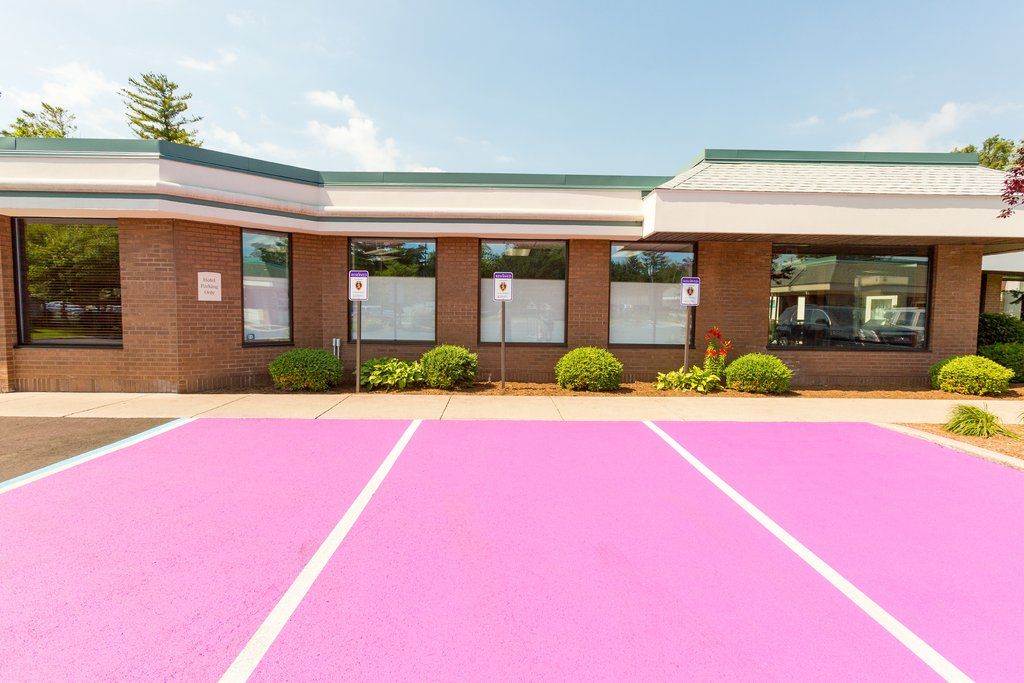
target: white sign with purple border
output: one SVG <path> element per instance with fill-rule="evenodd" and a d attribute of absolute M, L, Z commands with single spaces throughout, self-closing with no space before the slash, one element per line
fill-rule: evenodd
<path fill-rule="evenodd" d="M 349 270 L 349 301 L 368 301 L 368 271 L 364 270 Z"/>
<path fill-rule="evenodd" d="M 680 284 L 681 306 L 698 306 L 700 301 L 700 289 L 701 279 L 698 277 L 681 277 Z"/>
<path fill-rule="evenodd" d="M 513 300 L 513 273 L 509 272 L 495 272 L 493 275 L 493 300 L 497 302 Z"/>

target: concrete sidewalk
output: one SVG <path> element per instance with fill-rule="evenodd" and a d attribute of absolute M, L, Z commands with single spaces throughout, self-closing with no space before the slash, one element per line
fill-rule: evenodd
<path fill-rule="evenodd" d="M 334 394 L 312 395 L 265 394 L 160 394 L 19 392 L 0 394 L 0 417 L 98 417 L 119 418 L 236 417 L 280 417 L 334 419 L 418 419 L 621 420 L 770 421 L 833 421 L 896 423 L 945 423 L 952 406 L 963 403 L 981 404 L 1007 422 L 1017 423 L 1024 408 L 1024 400 L 816 398 L 722 397 L 534 396 L 387 394 Z"/>

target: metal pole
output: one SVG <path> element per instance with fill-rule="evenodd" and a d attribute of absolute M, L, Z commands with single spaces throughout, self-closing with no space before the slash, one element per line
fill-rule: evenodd
<path fill-rule="evenodd" d="M 684 331 L 684 349 L 683 370 L 684 372 L 688 371 L 689 363 L 689 356 L 691 316 L 692 306 L 686 306 L 685 324 Z"/>
<path fill-rule="evenodd" d="M 355 392 L 360 393 L 361 375 L 361 320 L 362 300 L 357 301 L 356 332 L 356 358 L 355 363 L 356 387 Z"/>
<path fill-rule="evenodd" d="M 501 380 L 500 387 L 503 393 L 505 389 L 506 367 L 505 357 L 506 339 L 506 333 L 505 329 L 506 321 L 506 303 L 503 299 L 501 302 L 501 339 L 500 362 Z"/>

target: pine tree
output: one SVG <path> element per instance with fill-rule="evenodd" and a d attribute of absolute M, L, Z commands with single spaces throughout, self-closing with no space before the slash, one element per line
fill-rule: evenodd
<path fill-rule="evenodd" d="M 75 116 L 64 109 L 42 102 L 38 113 L 27 110 L 22 110 L 22 116 L 17 117 L 10 127 L 0 132 L 0 136 L 7 137 L 34 138 L 66 138 L 76 131 L 78 127 L 74 124 Z"/>
<path fill-rule="evenodd" d="M 169 80 L 165 74 L 149 72 L 140 74 L 138 79 L 129 77 L 129 88 L 122 89 L 121 93 L 127 108 L 127 116 L 130 128 L 138 138 L 164 140 L 200 147 L 203 142 L 197 139 L 197 130 L 188 128 L 192 124 L 202 120 L 202 116 L 186 117 L 192 93 L 178 93 L 178 84 Z"/>

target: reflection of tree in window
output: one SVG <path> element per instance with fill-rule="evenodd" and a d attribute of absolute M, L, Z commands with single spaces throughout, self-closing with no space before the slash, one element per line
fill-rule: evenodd
<path fill-rule="evenodd" d="M 119 250 L 117 227 L 113 225 L 32 223 L 24 225 L 25 277 L 31 304 L 26 312 L 29 322 L 28 336 L 34 340 L 49 340 L 87 338 L 119 339 L 121 335 Z"/>
<path fill-rule="evenodd" d="M 433 277 L 436 269 L 436 253 L 433 242 L 410 242 L 359 240 L 353 240 L 351 244 L 352 256 L 352 269 L 368 271 L 370 275 L 400 277 Z"/>

